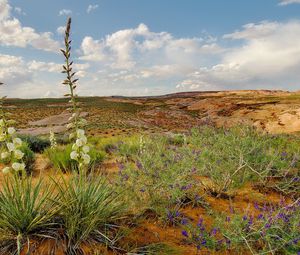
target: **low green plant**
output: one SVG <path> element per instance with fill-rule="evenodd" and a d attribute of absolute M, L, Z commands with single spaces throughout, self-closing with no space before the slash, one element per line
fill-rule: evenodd
<path fill-rule="evenodd" d="M 50 141 L 47 139 L 41 138 L 36 136 L 26 135 L 20 135 L 20 138 L 27 143 L 30 149 L 35 153 L 42 153 L 46 148 L 50 147 Z"/>
<path fill-rule="evenodd" d="M 53 198 L 53 187 L 49 186 L 44 186 L 41 180 L 34 183 L 31 178 L 21 179 L 14 175 L 5 178 L 2 189 L 0 192 L 0 244 L 1 254 L 20 254 L 23 246 L 31 237 L 40 238 L 48 236 L 54 236 L 54 217 L 57 212 L 57 207 L 51 202 Z"/>
<path fill-rule="evenodd" d="M 189 152 L 184 148 L 170 147 L 166 137 L 162 136 L 158 137 L 144 137 L 142 150 L 140 144 L 140 139 L 132 140 L 129 146 L 125 144 L 120 145 L 121 151 L 126 152 L 125 162 L 120 163 L 119 182 L 119 187 L 125 187 L 130 194 L 129 197 L 135 198 L 137 202 L 141 203 L 146 211 L 149 209 L 153 211 L 164 220 L 168 221 L 173 211 L 177 211 L 182 207 L 191 202 L 196 198 L 196 194 L 195 190 L 196 182 L 193 178 L 193 170 L 192 163 L 188 156 Z"/>
<path fill-rule="evenodd" d="M 257 215 L 245 213 L 244 215 L 228 215 L 217 218 L 216 224 L 220 227 L 222 233 L 227 243 L 227 248 L 232 250 L 241 251 L 247 249 L 253 254 L 297 254 L 300 250 L 300 230 L 299 226 L 300 210 L 300 199 L 288 204 L 282 201 L 282 202 L 276 205 L 268 204 L 261 206 L 257 204 L 255 206 Z"/>
<path fill-rule="evenodd" d="M 291 140 L 286 137 L 278 136 L 271 136 L 266 134 L 262 134 L 250 127 L 237 127 L 229 129 L 218 129 L 210 127 L 204 127 L 192 130 L 191 135 L 187 137 L 188 142 L 195 155 L 195 166 L 197 167 L 199 175 L 209 177 L 213 185 L 204 185 L 206 189 L 217 196 L 227 193 L 234 193 L 235 190 L 241 187 L 248 182 L 259 182 L 263 185 L 270 181 L 277 180 L 288 173 L 292 173 L 299 163 L 298 156 L 300 152 L 297 139 Z"/>
<path fill-rule="evenodd" d="M 87 177 L 82 175 L 73 175 L 69 180 L 63 178 L 55 182 L 59 193 L 58 198 L 55 202 L 60 209 L 59 214 L 62 221 L 62 226 L 68 241 L 68 252 L 80 252 L 80 245 L 84 242 L 92 242 L 96 240 L 99 242 L 103 242 L 109 246 L 111 245 L 110 230 L 114 225 L 119 220 L 123 217 L 124 207 L 120 194 L 116 193 L 111 185 L 101 176 L 91 176 Z"/>
<path fill-rule="evenodd" d="M 76 160 L 72 159 L 71 159 L 70 155 L 73 150 L 72 149 L 72 144 L 70 144 L 66 146 L 58 146 L 54 148 L 48 148 L 45 152 L 45 153 L 50 160 L 51 164 L 53 165 L 55 169 L 62 171 L 63 173 L 70 172 L 78 172 L 78 164 Z M 105 156 L 105 154 L 92 148 L 90 152 L 90 156 L 91 158 L 89 163 L 87 166 L 87 170 L 90 171 L 99 166 L 103 160 Z"/>

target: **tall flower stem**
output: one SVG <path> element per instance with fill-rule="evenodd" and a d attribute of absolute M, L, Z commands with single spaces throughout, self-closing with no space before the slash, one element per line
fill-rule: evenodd
<path fill-rule="evenodd" d="M 77 85 L 78 80 L 75 76 L 76 72 L 73 71 L 73 62 L 71 59 L 71 41 L 70 37 L 71 27 L 71 18 L 68 18 L 66 27 L 64 40 L 65 48 L 61 50 L 65 58 L 65 65 L 63 65 L 63 69 L 62 73 L 66 74 L 66 78 L 63 82 L 64 85 L 68 86 L 69 90 L 69 93 L 65 94 L 65 97 L 69 98 L 69 103 L 71 103 L 71 108 L 67 108 L 72 114 L 69 120 L 70 122 L 67 126 L 68 129 L 71 130 L 70 136 L 70 140 L 75 140 L 72 147 L 72 151 L 70 154 L 71 159 L 76 160 L 78 164 L 79 173 L 84 172 L 86 166 L 90 163 L 89 148 L 83 127 L 85 126 L 86 120 L 80 117 L 80 110 L 77 104 L 76 98 L 77 96 L 75 92 Z"/>

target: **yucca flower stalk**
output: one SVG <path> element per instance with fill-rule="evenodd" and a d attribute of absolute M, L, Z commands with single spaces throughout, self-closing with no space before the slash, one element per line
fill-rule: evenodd
<path fill-rule="evenodd" d="M 79 170 L 80 171 L 90 163 L 90 157 L 88 153 L 90 149 L 87 143 L 87 139 L 85 135 L 84 127 L 86 124 L 86 120 L 80 117 L 80 109 L 76 100 L 77 96 L 75 92 L 77 85 L 78 80 L 75 76 L 76 72 L 73 71 L 73 62 L 71 59 L 71 42 L 70 38 L 71 22 L 71 18 L 68 18 L 65 33 L 64 41 L 65 45 L 65 49 L 60 49 L 65 58 L 65 65 L 63 65 L 63 69 L 62 73 L 66 74 L 66 78 L 63 82 L 63 84 L 69 87 L 69 93 L 64 96 L 70 98 L 69 102 L 72 106 L 68 109 L 72 114 L 67 125 L 67 129 L 70 130 L 70 135 L 69 137 L 71 141 L 74 141 L 70 157 L 78 162 Z"/>
<path fill-rule="evenodd" d="M 57 147 L 57 143 L 56 139 L 55 134 L 53 131 L 50 131 L 49 137 L 51 148 L 56 148 Z"/>
<path fill-rule="evenodd" d="M 13 170 L 17 174 L 21 173 L 24 177 L 26 173 L 25 169 L 26 165 L 23 161 L 24 154 L 20 149 L 22 145 L 22 140 L 16 136 L 16 131 L 14 127 L 15 121 L 10 119 L 9 120 L 10 114 L 4 111 L 3 106 L 4 101 L 6 97 L 1 97 L 0 100 L 0 141 L 3 145 L 1 155 L 1 159 L 7 161 L 7 165 L 2 171 L 6 174 Z M 0 82 L 0 86 L 4 84 Z"/>

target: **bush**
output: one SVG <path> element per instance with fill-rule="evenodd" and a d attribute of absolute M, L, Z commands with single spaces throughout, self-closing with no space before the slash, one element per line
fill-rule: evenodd
<path fill-rule="evenodd" d="M 70 158 L 70 154 L 72 151 L 72 144 L 65 146 L 59 146 L 55 148 L 50 148 L 45 151 L 46 154 L 50 160 L 53 165 L 55 169 L 60 170 L 64 173 L 69 172 L 76 171 L 77 173 L 78 169 L 78 162 Z M 91 160 L 88 166 L 89 171 L 96 167 L 100 165 L 104 158 L 104 154 L 103 152 L 99 152 L 92 148 L 91 149 L 89 153 Z"/>
<path fill-rule="evenodd" d="M 251 214 L 237 215 L 225 216 L 218 218 L 217 225 L 220 228 L 223 235 L 227 239 L 231 249 L 236 251 L 239 249 L 244 251 L 246 246 L 252 254 L 296 254 L 299 252 L 300 244 L 300 231 L 299 227 L 300 209 L 300 201 L 298 200 L 290 204 L 288 204 L 283 201 L 275 205 L 271 205 L 265 204 L 262 206 L 255 204 L 256 212 Z"/>
<path fill-rule="evenodd" d="M 161 136 L 159 137 L 151 137 L 145 138 L 145 142 L 140 151 L 138 142 L 130 144 L 131 147 L 125 150 L 126 146 L 125 144 L 121 146 L 129 159 L 120 165 L 119 181 L 119 185 L 128 188 L 128 192 L 132 192 L 128 197 L 134 197 L 146 207 L 145 209 L 149 209 L 164 220 L 174 224 L 174 215 L 178 214 L 180 208 L 190 202 L 195 201 L 196 195 L 195 190 L 196 182 L 193 176 L 193 163 L 189 155 L 189 151 L 182 147 L 169 146 L 168 138 Z"/>
<path fill-rule="evenodd" d="M 291 174 L 293 169 L 299 166 L 299 139 L 293 140 L 283 136 L 274 136 L 257 133 L 253 128 L 247 127 L 237 127 L 230 129 L 218 129 L 205 127 L 198 129 L 194 129 L 191 136 L 187 137 L 189 145 L 194 151 L 196 165 L 199 175 L 209 177 L 212 181 L 212 185 L 205 187 L 213 194 L 220 195 L 223 193 L 235 192 L 235 190 L 250 181 L 255 182 L 262 182 L 264 187 L 271 177 L 275 178 L 282 177 L 287 174 Z"/>
<path fill-rule="evenodd" d="M 24 135 L 20 136 L 20 138 L 26 142 L 31 150 L 36 153 L 41 153 L 47 148 L 50 146 L 50 142 L 48 139 L 44 139 L 36 136 Z"/>
<path fill-rule="evenodd" d="M 31 178 L 21 179 L 15 176 L 5 179 L 2 190 L 0 192 L 0 244 L 1 254 L 19 254 L 23 244 L 28 241 L 27 238 L 31 236 L 51 235 L 51 229 L 53 226 L 53 218 L 56 213 L 56 208 L 51 201 L 53 197 L 53 191 L 51 187 L 42 187 L 42 182 L 40 181 L 33 183 Z"/>
<path fill-rule="evenodd" d="M 80 244 L 89 240 L 96 240 L 105 243 L 109 245 L 110 236 L 108 236 L 110 225 L 120 219 L 124 210 L 123 203 L 119 196 L 109 184 L 101 177 L 92 176 L 93 178 L 82 176 L 84 175 L 74 175 L 68 180 L 64 179 L 64 178 L 56 183 L 59 191 L 59 195 L 56 202 L 60 209 L 60 214 L 64 231 L 68 241 L 68 254 L 76 254 L 80 253 Z"/>
<path fill-rule="evenodd" d="M 34 167 L 35 160 L 35 156 L 34 152 L 30 149 L 27 143 L 23 143 L 21 147 L 20 148 L 21 150 L 24 154 L 23 160 L 26 166 L 26 169 L 25 167 L 27 174 L 31 174 Z"/>

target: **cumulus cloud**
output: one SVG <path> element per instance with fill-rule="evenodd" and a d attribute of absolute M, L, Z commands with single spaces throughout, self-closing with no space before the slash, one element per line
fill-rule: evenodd
<path fill-rule="evenodd" d="M 6 84 L 16 87 L 16 86 L 20 86 L 25 83 L 31 81 L 32 77 L 32 73 L 26 68 L 26 64 L 23 59 L 24 58 L 10 55 L 4 55 L 0 54 L 0 80 Z"/>
<path fill-rule="evenodd" d="M 265 21 L 257 24 L 248 24 L 244 26 L 242 30 L 236 31 L 234 33 L 225 35 L 223 39 L 229 39 L 234 41 L 238 40 L 242 42 L 240 46 L 236 46 L 229 49 L 223 54 L 220 62 L 210 67 L 203 67 L 188 76 L 182 83 L 192 80 L 196 83 L 201 82 L 211 84 L 224 89 L 235 89 L 242 88 L 247 89 L 251 88 L 255 89 L 266 88 L 286 88 L 295 89 L 300 78 L 299 68 L 300 70 L 300 21 L 290 21 L 285 23 Z"/>
<path fill-rule="evenodd" d="M 86 12 L 89 13 L 90 13 L 98 8 L 100 6 L 97 4 L 93 5 L 89 4 L 91 5 L 88 5 Z"/>
<path fill-rule="evenodd" d="M 67 16 L 72 14 L 72 10 L 67 9 L 63 9 L 59 11 L 59 16 L 67 15 Z"/>
<path fill-rule="evenodd" d="M 0 0 L 0 35 L 1 33 L 0 41 L 0 45 L 11 46 L 23 47 L 31 46 L 37 49 L 48 51 L 57 52 L 60 46 L 60 44 L 52 38 L 52 33 L 48 32 L 41 33 L 37 33 L 34 28 L 28 27 L 24 27 L 19 20 L 11 16 L 10 9 L 11 11 L 11 7 L 6 0 Z"/>
<path fill-rule="evenodd" d="M 300 0 L 280 0 L 280 1 L 279 5 L 282 6 L 288 5 L 291 4 L 300 4 Z"/>
<path fill-rule="evenodd" d="M 27 63 L 29 71 L 34 71 L 45 72 L 56 73 L 60 73 L 62 70 L 62 64 L 57 63 L 53 62 L 46 62 L 33 60 Z M 82 63 L 84 64 L 73 64 L 73 69 L 80 77 L 84 77 L 86 73 L 85 70 L 86 70 L 91 66 L 87 63 Z"/>
<path fill-rule="evenodd" d="M 56 30 L 57 34 L 61 35 L 65 33 L 65 31 L 66 27 L 64 26 L 59 26 Z"/>
<path fill-rule="evenodd" d="M 180 63 L 185 66 L 184 59 L 189 59 L 187 64 L 192 64 L 190 60 L 195 60 L 195 54 L 216 53 L 223 50 L 210 38 L 183 38 L 175 39 L 170 33 L 164 32 L 160 32 L 158 33 L 150 31 L 148 27 L 144 24 L 140 24 L 138 27 L 130 29 L 124 29 L 108 35 L 104 38 L 97 40 L 91 37 L 85 37 L 82 42 L 81 47 L 81 59 L 91 61 L 109 63 L 110 67 L 114 69 L 132 69 L 136 67 L 137 63 L 142 64 L 146 62 L 153 62 L 154 65 L 164 65 Z"/>

